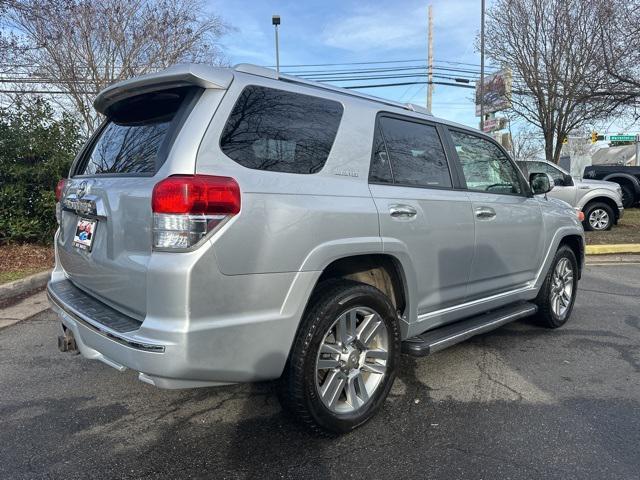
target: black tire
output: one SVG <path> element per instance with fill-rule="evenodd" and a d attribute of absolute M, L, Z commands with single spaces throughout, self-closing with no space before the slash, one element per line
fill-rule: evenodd
<path fill-rule="evenodd" d="M 600 202 L 594 202 L 587 205 L 584 211 L 585 218 L 583 222 L 584 229 L 588 231 L 606 231 L 611 229 L 615 220 L 613 209 L 608 204 Z M 596 219 L 603 218 L 602 214 L 606 214 L 606 224 L 602 226 L 602 221 L 592 221 L 592 215 L 594 215 Z"/>
<path fill-rule="evenodd" d="M 557 251 L 546 277 L 542 287 L 535 301 L 538 307 L 537 318 L 542 325 L 549 328 L 558 328 L 564 325 L 568 320 L 572 312 L 578 287 L 578 264 L 574 252 L 567 245 L 562 245 Z M 571 266 L 573 274 L 573 285 L 568 308 L 560 316 L 555 312 L 552 303 L 552 290 L 554 287 L 554 273 L 558 264 L 563 260 L 561 259 L 567 259 Z"/>
<path fill-rule="evenodd" d="M 303 317 L 280 383 L 279 394 L 282 405 L 300 421 L 315 432 L 321 434 L 339 434 L 348 432 L 360 426 L 370 419 L 382 406 L 395 379 L 400 359 L 400 335 L 396 312 L 389 299 L 379 290 L 369 285 L 347 280 L 332 280 L 320 285 L 313 294 Z M 317 390 L 316 383 L 317 376 L 316 361 L 320 347 L 327 333 L 339 317 L 356 307 L 364 307 L 375 311 L 381 318 L 386 329 L 388 343 L 386 371 L 368 401 L 352 412 L 339 414 L 332 411 L 323 403 Z"/>
<path fill-rule="evenodd" d="M 624 208 L 631 208 L 636 202 L 635 194 L 633 188 L 626 184 L 620 184 L 622 192 L 622 202 Z"/>

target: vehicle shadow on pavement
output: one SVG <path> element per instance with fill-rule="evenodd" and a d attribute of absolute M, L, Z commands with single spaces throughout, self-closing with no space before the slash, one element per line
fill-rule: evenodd
<path fill-rule="evenodd" d="M 0 344 L 0 478 L 213 478 L 468 478 L 636 478 L 640 467 L 637 446 L 640 442 L 640 386 L 639 368 L 640 320 L 635 311 L 638 301 L 629 296 L 606 304 L 592 294 L 581 294 L 571 324 L 554 332 L 540 328 L 528 320 L 515 323 L 421 360 L 404 356 L 398 380 L 379 415 L 353 433 L 337 438 L 318 438 L 299 426 L 278 405 L 275 382 L 178 391 L 159 390 L 138 381 L 134 372 L 119 373 L 101 363 L 58 353 L 53 340 L 58 323 L 49 312 L 1 331 Z"/>
<path fill-rule="evenodd" d="M 38 399 L 0 408 L 2 423 L 0 438 L 6 456 L 0 468 L 1 478 L 202 478 L 342 478 L 346 475 L 370 478 L 492 478 L 496 471 L 509 478 L 601 478 L 614 467 L 617 478 L 632 478 L 639 465 L 635 447 L 640 439 L 640 402 L 621 399 L 598 400 L 579 397 L 551 405 L 497 400 L 488 402 L 430 401 L 430 389 L 415 374 L 423 360 L 407 359 L 400 381 L 405 385 L 404 393 L 392 395 L 380 415 L 354 433 L 336 438 L 317 438 L 301 428 L 277 407 L 273 383 L 183 392 L 174 396 L 154 421 L 145 409 L 134 410 L 118 402 L 105 406 L 91 406 L 91 397 L 72 396 L 60 399 Z M 229 409 L 233 421 L 207 422 L 202 417 L 221 409 Z"/>

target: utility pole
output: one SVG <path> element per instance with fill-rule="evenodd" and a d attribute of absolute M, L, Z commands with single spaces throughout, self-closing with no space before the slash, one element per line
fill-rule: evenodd
<path fill-rule="evenodd" d="M 480 52 L 481 56 L 480 65 L 480 90 L 479 88 L 480 96 L 480 130 L 483 131 L 484 125 L 484 58 L 484 44 L 485 40 L 484 36 L 485 18 L 485 0 L 481 0 L 481 22 L 480 45 Z"/>
<path fill-rule="evenodd" d="M 273 15 L 272 18 L 272 24 L 274 25 L 275 31 L 275 39 L 276 61 L 276 65 L 277 77 L 279 77 L 279 46 L 278 31 L 278 27 L 280 24 L 280 16 L 278 15 Z"/>
<path fill-rule="evenodd" d="M 428 72 L 427 70 L 428 76 L 427 91 L 426 108 L 431 114 L 432 110 L 432 105 L 433 87 L 434 89 L 433 80 L 433 10 L 432 5 L 428 5 L 428 60 L 427 64 Z"/>

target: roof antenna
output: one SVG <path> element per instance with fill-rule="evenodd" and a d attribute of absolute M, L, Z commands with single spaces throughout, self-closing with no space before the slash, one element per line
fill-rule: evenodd
<path fill-rule="evenodd" d="M 279 15 L 272 15 L 272 25 L 274 25 L 275 31 L 275 41 L 276 63 L 276 78 L 279 78 L 279 72 L 280 74 L 279 65 L 279 47 L 278 28 L 281 22 Z"/>

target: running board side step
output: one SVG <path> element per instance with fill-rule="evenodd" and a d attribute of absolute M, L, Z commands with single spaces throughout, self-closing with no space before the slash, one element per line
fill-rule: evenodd
<path fill-rule="evenodd" d="M 513 321 L 536 314 L 538 307 L 529 301 L 505 307 L 431 330 L 402 342 L 402 352 L 412 356 L 421 357 L 436 352 L 480 334 L 493 330 Z"/>

